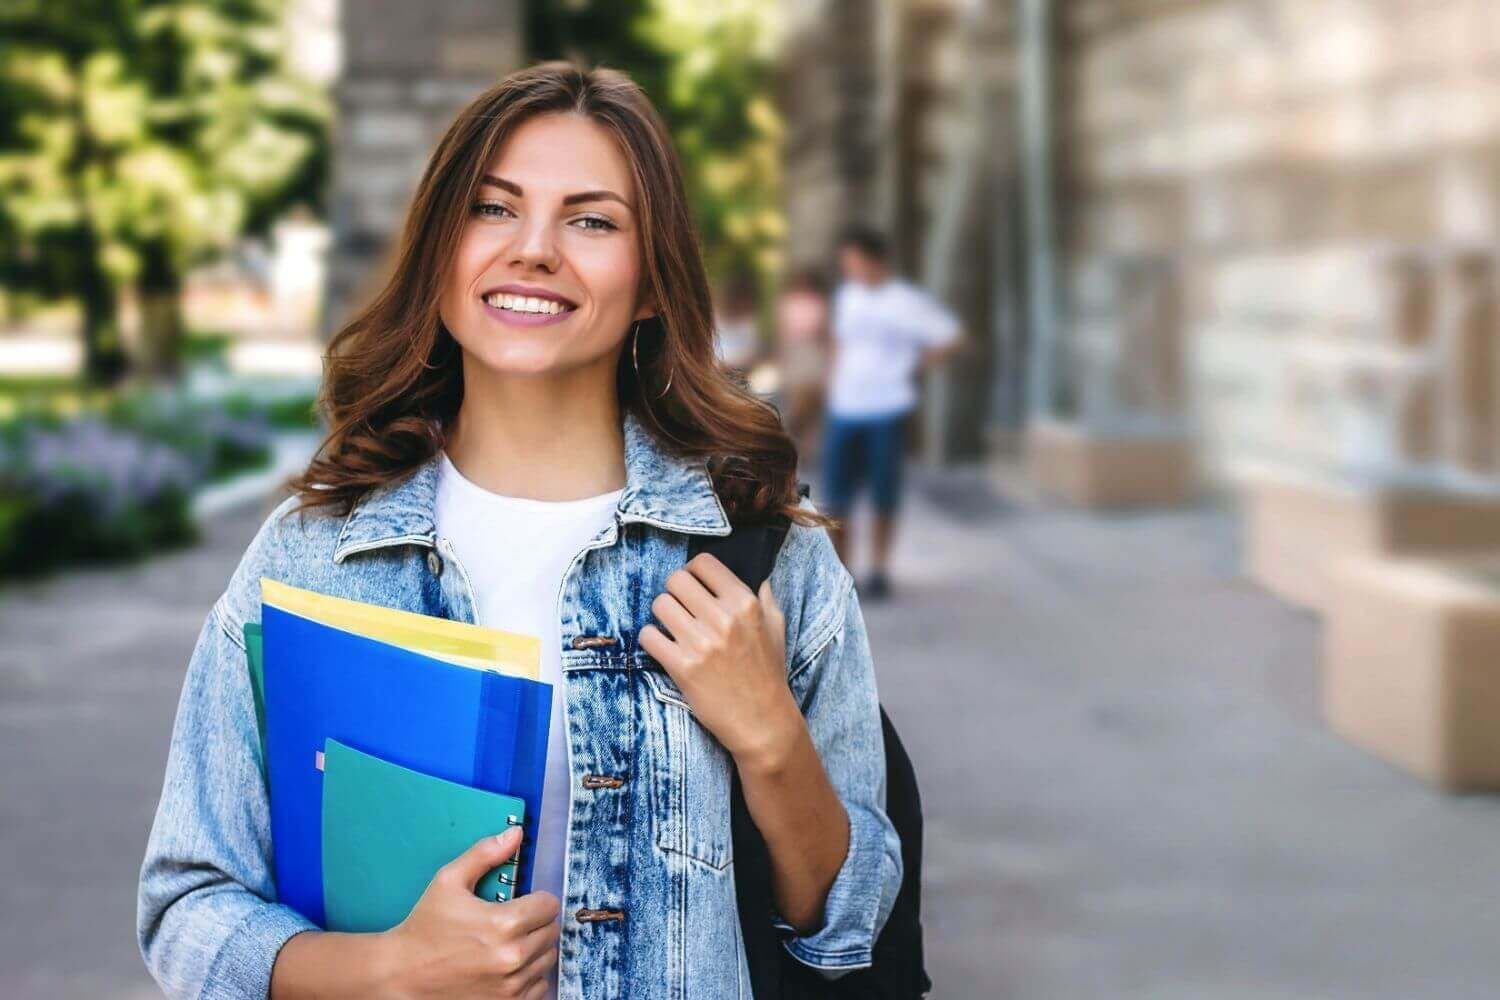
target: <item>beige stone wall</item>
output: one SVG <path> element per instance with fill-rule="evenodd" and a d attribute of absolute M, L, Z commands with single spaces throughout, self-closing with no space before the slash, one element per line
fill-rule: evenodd
<path fill-rule="evenodd" d="M 942 96 L 928 106 L 923 122 L 921 159 L 927 168 L 918 185 L 925 223 L 920 232 L 920 274 L 925 284 L 960 315 L 974 346 L 960 364 L 950 365 L 931 380 L 928 409 L 924 414 L 924 455 L 931 460 L 962 460 L 1011 443 L 1024 421 L 1024 288 L 1019 130 L 1016 117 L 1018 60 L 1014 4 L 1009 0 L 985 0 L 946 10 L 930 53 L 926 86 Z"/>
<path fill-rule="evenodd" d="M 1128 410 L 1183 411 L 1200 428 L 1209 465 L 1221 471 L 1246 456 L 1298 462 L 1321 468 L 1424 472 L 1488 482 L 1500 475 L 1500 404 L 1497 400 L 1496 255 L 1500 248 L 1500 4 L 1492 0 L 1077 0 L 1063 4 L 1059 66 L 1069 387 L 1073 399 L 1119 401 Z"/>

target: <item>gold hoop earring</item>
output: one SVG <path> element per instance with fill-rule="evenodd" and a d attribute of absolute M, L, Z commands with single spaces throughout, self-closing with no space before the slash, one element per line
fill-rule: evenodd
<path fill-rule="evenodd" d="M 635 321 L 632 328 L 632 360 L 638 383 L 644 387 L 644 380 L 641 374 L 638 357 L 639 321 Z M 662 389 L 654 398 L 663 399 L 670 389 L 674 373 L 669 373 L 669 377 Z"/>

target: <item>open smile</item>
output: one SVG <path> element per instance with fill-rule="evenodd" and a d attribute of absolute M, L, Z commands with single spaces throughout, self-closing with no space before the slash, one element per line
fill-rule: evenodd
<path fill-rule="evenodd" d="M 562 321 L 577 308 L 573 303 L 549 293 L 536 294 L 530 289 L 516 287 L 491 290 L 480 297 L 488 312 L 501 321 L 512 325 L 529 326 L 546 325 Z"/>

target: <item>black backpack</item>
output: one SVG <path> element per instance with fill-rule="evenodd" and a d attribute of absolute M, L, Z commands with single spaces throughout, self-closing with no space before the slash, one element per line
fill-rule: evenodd
<path fill-rule="evenodd" d="M 925 996 L 932 987 L 924 969 L 922 929 L 920 919 L 920 870 L 922 854 L 922 818 L 919 791 L 912 763 L 882 706 L 881 715 L 887 774 L 887 812 L 902 842 L 903 878 L 892 912 L 874 946 L 873 965 L 830 980 L 799 962 L 781 944 L 781 932 L 774 926 L 770 860 L 767 845 L 750 817 L 737 773 L 732 780 L 731 815 L 735 880 L 739 918 L 755 1000 L 909 1000 Z M 688 558 L 702 551 L 714 554 L 754 592 L 769 575 L 790 524 L 783 520 L 762 524 L 737 525 L 729 536 L 693 536 Z"/>

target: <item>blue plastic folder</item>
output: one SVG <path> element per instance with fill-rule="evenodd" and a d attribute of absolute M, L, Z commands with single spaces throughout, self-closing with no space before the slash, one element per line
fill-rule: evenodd
<path fill-rule="evenodd" d="M 391 763 L 441 779 L 518 798 L 524 802 L 526 842 L 535 843 L 545 769 L 552 685 L 454 664 L 295 615 L 271 605 L 262 606 L 266 734 L 265 744 L 278 898 L 320 926 L 326 926 L 321 853 L 323 772 L 318 768 L 325 743 L 330 738 Z M 523 849 L 517 890 L 530 890 L 532 853 Z"/>

